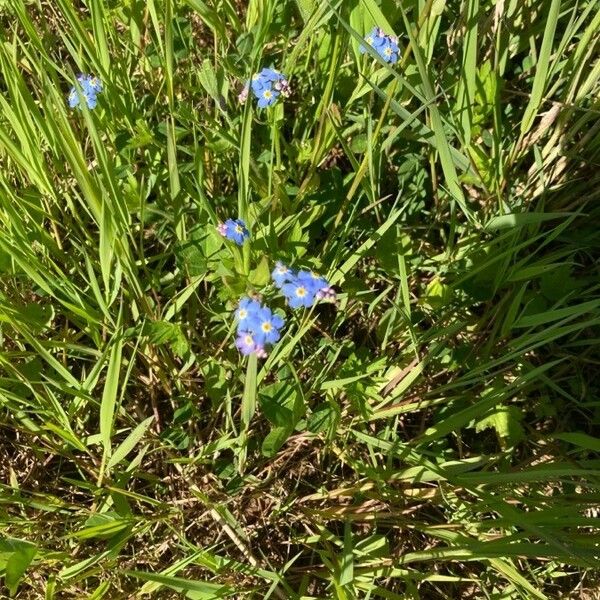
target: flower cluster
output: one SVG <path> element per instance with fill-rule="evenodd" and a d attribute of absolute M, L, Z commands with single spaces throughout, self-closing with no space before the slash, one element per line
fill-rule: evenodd
<path fill-rule="evenodd" d="M 235 313 L 237 324 L 237 335 L 236 346 L 244 356 L 255 353 L 260 357 L 266 357 L 266 346 L 276 343 L 280 338 L 280 331 L 284 324 L 284 319 L 271 311 L 268 307 L 261 305 L 259 301 L 244 296 L 240 301 Z"/>
<path fill-rule="evenodd" d="M 276 343 L 280 338 L 280 331 L 284 324 L 284 319 L 256 300 L 249 297 L 243 297 L 240 301 L 235 313 L 237 324 L 237 333 L 236 346 L 243 355 L 255 354 L 261 358 L 267 355 L 266 346 Z M 291 308 L 310 307 L 319 300 L 335 301 L 337 295 L 326 279 L 315 273 L 304 270 L 294 272 L 281 262 L 277 262 L 271 276 L 276 287 L 282 292 Z"/>
<path fill-rule="evenodd" d="M 268 68 L 264 68 L 258 73 L 254 74 L 251 81 L 244 88 L 238 97 L 239 103 L 244 103 L 248 96 L 250 87 L 254 95 L 258 100 L 257 104 L 259 108 L 264 108 L 274 105 L 279 96 L 288 97 L 290 93 L 290 89 L 289 84 L 284 74 L 274 69 Z"/>
<path fill-rule="evenodd" d="M 242 219 L 227 219 L 224 223 L 220 223 L 217 227 L 217 231 L 224 237 L 235 242 L 236 244 L 241 246 L 250 235 L 245 223 Z"/>
<path fill-rule="evenodd" d="M 386 35 L 382 29 L 378 27 L 374 27 L 372 31 L 365 37 L 365 42 L 375 50 L 376 50 L 383 60 L 394 65 L 398 60 L 399 52 L 398 38 L 390 35 Z M 361 45 L 360 49 L 361 53 L 366 53 L 366 48 Z"/>
<path fill-rule="evenodd" d="M 101 81 L 96 77 L 81 74 L 77 78 L 80 89 L 79 91 L 76 86 L 73 86 L 68 96 L 68 103 L 71 108 L 81 107 L 81 98 L 83 98 L 89 109 L 95 108 L 97 104 L 97 94 L 102 92 L 103 87 Z"/>
<path fill-rule="evenodd" d="M 311 271 L 302 270 L 295 272 L 281 262 L 277 262 L 275 268 L 272 273 L 272 280 L 285 296 L 288 303 L 292 308 L 307 307 L 311 307 L 315 302 L 320 300 L 335 301 L 336 295 L 334 291 L 327 280 L 321 276 Z"/>

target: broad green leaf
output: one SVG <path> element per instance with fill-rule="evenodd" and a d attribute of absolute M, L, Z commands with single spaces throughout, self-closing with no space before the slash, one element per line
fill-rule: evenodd
<path fill-rule="evenodd" d="M 364 6 L 364 14 L 369 16 L 365 20 L 366 27 L 365 32 L 374 26 L 382 27 L 387 35 L 394 35 L 394 29 L 384 14 L 375 0 L 359 0 L 360 5 Z"/>
<path fill-rule="evenodd" d="M 24 575 L 37 553 L 37 548 L 33 545 L 20 545 L 9 557 L 6 563 L 5 570 L 5 583 L 11 596 L 15 594 Z"/>
<path fill-rule="evenodd" d="M 212 97 L 220 108 L 221 102 L 222 100 L 216 74 L 211 60 L 205 58 L 200 68 L 198 77 L 201 84 L 209 95 Z"/>
<path fill-rule="evenodd" d="M 475 430 L 479 432 L 487 428 L 493 428 L 499 437 L 506 439 L 509 444 L 513 445 L 521 441 L 524 437 L 524 431 L 521 425 L 521 421 L 523 416 L 521 412 L 517 407 L 512 405 L 508 406 L 500 405 L 495 407 L 486 415 L 476 421 Z"/>
<path fill-rule="evenodd" d="M 305 409 L 301 394 L 296 384 L 286 380 L 269 385 L 260 389 L 259 394 L 259 399 L 261 410 L 270 422 L 275 426 L 286 427 L 292 430 L 300 418 L 304 415 Z"/>
<path fill-rule="evenodd" d="M 315 0 L 296 0 L 297 5 L 300 13 L 305 23 L 307 23 L 310 17 L 315 10 L 316 6 Z"/>
<path fill-rule="evenodd" d="M 269 262 L 266 256 L 263 256 L 261 260 L 256 268 L 250 272 L 248 280 L 255 286 L 259 288 L 263 287 L 269 283 L 270 279 L 270 267 Z"/>
<path fill-rule="evenodd" d="M 264 456 L 269 457 L 275 456 L 279 450 L 287 440 L 291 432 L 291 427 L 282 426 L 273 428 L 267 435 L 263 441 L 262 446 L 262 452 Z"/>
<path fill-rule="evenodd" d="M 307 422 L 307 429 L 313 433 L 327 433 L 328 435 L 332 435 L 336 428 L 340 418 L 340 410 L 338 406 L 332 403 L 324 403 L 317 407 L 310 415 Z"/>

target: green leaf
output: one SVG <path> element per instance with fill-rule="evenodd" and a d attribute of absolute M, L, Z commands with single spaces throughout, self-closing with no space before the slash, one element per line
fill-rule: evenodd
<path fill-rule="evenodd" d="M 443 283 L 440 278 L 436 276 L 428 283 L 424 296 L 420 299 L 420 303 L 434 309 L 438 309 L 443 307 L 448 304 L 452 297 L 452 289 Z"/>
<path fill-rule="evenodd" d="M 115 512 L 111 511 L 112 512 L 93 514 L 86 520 L 84 529 L 76 532 L 73 536 L 79 539 L 109 539 L 125 529 L 130 525 L 130 522 L 123 519 Z"/>
<path fill-rule="evenodd" d="M 263 441 L 261 450 L 264 456 L 269 457 L 274 456 L 287 440 L 291 432 L 291 427 L 282 426 L 280 427 L 276 427 L 269 432 Z"/>
<path fill-rule="evenodd" d="M 477 420 L 475 427 L 476 432 L 480 432 L 487 428 L 493 428 L 498 436 L 507 440 L 510 445 L 513 445 L 524 439 L 524 432 L 520 422 L 523 416 L 521 411 L 515 406 L 511 405 L 509 406 L 499 405 L 492 409 L 487 415 L 482 418 Z"/>
<path fill-rule="evenodd" d="M 151 343 L 158 345 L 163 345 L 170 342 L 174 337 L 176 335 L 177 325 L 169 322 L 161 321 L 153 321 L 145 324 L 144 330 L 144 334 L 148 335 Z"/>
<path fill-rule="evenodd" d="M 248 363 L 247 368 L 243 395 L 242 400 L 242 412 L 241 410 L 242 427 L 245 432 L 248 428 L 256 410 L 257 367 L 257 357 L 256 353 L 252 353 L 248 358 Z"/>
<path fill-rule="evenodd" d="M 250 272 L 248 279 L 254 286 L 258 287 L 262 287 L 268 284 L 270 280 L 270 269 L 269 262 L 266 256 L 263 256 L 259 264 L 255 269 Z"/>
<path fill-rule="evenodd" d="M 100 436 L 104 451 L 102 462 L 101 475 L 103 472 L 104 466 L 111 453 L 111 439 L 113 426 L 114 416 L 117 406 L 117 398 L 122 351 L 122 338 L 119 337 L 114 341 L 110 356 L 100 408 Z"/>
<path fill-rule="evenodd" d="M 51 323 L 55 315 L 55 311 L 53 306 L 49 304 L 27 304 L 21 309 L 20 313 L 24 320 L 32 327 L 32 331 L 38 333 L 47 328 Z"/>
<path fill-rule="evenodd" d="M 204 2 L 201 0 L 186 0 L 191 7 L 198 12 L 201 19 L 222 39 L 226 39 L 227 35 L 227 31 L 223 22 L 220 17 L 218 12 L 211 8 Z"/>
<path fill-rule="evenodd" d="M 302 18 L 306 24 L 307 22 L 314 11 L 316 6 L 315 0 L 295 0 Z"/>
<path fill-rule="evenodd" d="M 340 409 L 335 403 L 324 403 L 317 407 L 312 413 L 308 419 L 307 428 L 311 433 L 320 433 L 324 432 L 331 436 L 335 432 L 340 416 Z"/>
<path fill-rule="evenodd" d="M 544 22 L 545 26 L 543 38 L 532 89 L 530 99 L 521 122 L 521 133 L 525 133 L 529 131 L 532 125 L 538 110 L 543 100 L 544 93 L 548 83 L 548 78 L 549 67 L 555 33 L 560 13 L 561 0 L 552 0 L 548 15 Z"/>
<path fill-rule="evenodd" d="M 288 427 L 292 430 L 300 418 L 304 415 L 305 409 L 301 394 L 297 386 L 287 380 L 272 384 L 261 389 L 259 393 L 259 400 L 261 409 L 267 418 L 273 425 L 283 427 Z"/>
<path fill-rule="evenodd" d="M 146 322 L 144 329 L 144 333 L 149 336 L 151 343 L 158 345 L 163 345 L 168 344 L 176 355 L 180 357 L 185 357 L 189 351 L 189 343 L 180 325 L 178 324 L 165 321 Z"/>
<path fill-rule="evenodd" d="M 10 596 L 14 595 L 23 576 L 37 553 L 37 549 L 34 545 L 22 544 L 10 555 L 6 563 L 5 570 L 5 583 L 9 590 Z"/>
<path fill-rule="evenodd" d="M 175 252 L 179 265 L 189 276 L 194 277 L 198 276 L 205 277 L 213 264 L 215 264 L 219 257 L 219 253 L 223 243 L 222 239 L 211 225 L 203 225 L 191 231 L 187 239 L 178 243 L 175 248 Z"/>
<path fill-rule="evenodd" d="M 530 213 L 515 213 L 502 215 L 491 218 L 485 226 L 485 229 L 492 231 L 512 228 L 541 223 L 546 221 L 558 219 L 564 219 L 574 213 L 538 213 L 532 212 Z"/>
<path fill-rule="evenodd" d="M 365 33 L 374 26 L 382 27 L 387 35 L 394 35 L 394 30 L 375 0 L 360 0 L 360 5 L 364 6 L 365 22 Z"/>
<path fill-rule="evenodd" d="M 478 43 L 479 0 L 471 0 L 466 3 L 465 27 L 466 29 L 463 42 L 461 76 L 460 75 L 458 94 L 458 113 L 461 117 L 461 122 L 464 135 L 464 143 L 468 146 L 471 140 L 471 128 L 472 124 L 474 99 L 476 94 L 477 57 Z"/>
<path fill-rule="evenodd" d="M 552 310 L 523 316 L 515 323 L 514 327 L 534 327 L 545 324 L 564 319 L 580 317 L 589 312 L 593 312 L 600 307 L 600 300 L 595 300 L 560 309 Z"/>
<path fill-rule="evenodd" d="M 144 420 L 135 427 L 125 439 L 116 449 L 113 453 L 107 465 L 108 470 L 121 462 L 134 448 L 144 436 L 147 430 L 155 417 L 151 416 Z"/>
<path fill-rule="evenodd" d="M 239 217 L 247 221 L 249 187 L 250 183 L 251 142 L 252 134 L 252 125 L 253 121 L 252 116 L 252 102 L 246 102 L 239 134 L 239 158 L 238 199 L 238 213 Z M 247 14 L 251 14 L 249 10 Z"/>
<path fill-rule="evenodd" d="M 345 524 L 344 533 L 344 541 L 343 552 L 340 563 L 340 573 L 338 582 L 340 586 L 345 586 L 352 583 L 354 576 L 354 565 L 353 544 L 351 523 L 348 520 Z"/>
<path fill-rule="evenodd" d="M 594 452 L 600 452 L 600 439 L 583 433 L 574 432 L 572 433 L 566 432 L 568 433 L 561 433 L 552 435 L 552 438 L 560 440 Z"/>
<path fill-rule="evenodd" d="M 195 592 L 195 595 L 190 597 L 209 600 L 226 597 L 236 593 L 229 585 L 222 585 L 196 580 L 189 580 L 183 578 L 138 571 L 124 571 L 125 575 L 148 581 L 159 583 L 170 588 L 178 591 Z"/>
<path fill-rule="evenodd" d="M 198 76 L 201 84 L 209 95 L 213 98 L 219 107 L 221 106 L 221 95 L 216 74 L 213 67 L 211 60 L 205 59 L 202 63 Z"/>

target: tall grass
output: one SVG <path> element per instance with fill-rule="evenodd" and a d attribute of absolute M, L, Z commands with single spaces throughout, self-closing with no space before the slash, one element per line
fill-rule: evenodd
<path fill-rule="evenodd" d="M 598 0 L 423 0 L 279 1 L 273 0 L 132 0 L 128 2 L 14 0 L 1 3 L 0 68 L 0 571 L 7 596 L 22 598 L 338 598 L 594 598 L 598 588 L 600 289 L 600 211 L 598 204 L 600 149 L 599 21 Z M 266 360 L 242 359 L 233 345 L 232 309 L 246 291 L 264 291 L 276 259 L 325 273 L 338 291 L 338 302 L 287 314 L 286 332 Z M 251 74 L 271 64 L 291 78 L 292 97 L 265 111 L 236 98 Z M 105 85 L 96 110 L 70 110 L 65 98 L 79 72 L 96 74 Z M 373 51 L 359 52 L 362 37 L 376 24 L 400 37 L 401 61 L 388 66 Z M 225 243 L 214 231 L 220 219 L 244 217 L 253 236 L 242 251 Z"/>

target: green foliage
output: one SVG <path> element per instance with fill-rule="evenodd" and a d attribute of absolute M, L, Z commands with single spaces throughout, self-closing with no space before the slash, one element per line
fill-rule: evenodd
<path fill-rule="evenodd" d="M 599 476 L 600 221 L 597 39 L 600 25 L 597 0 L 506 1 L 270 0 L 28 1 L 0 2 L 0 449 L 0 596 L 27 598 L 336 598 L 569 598 L 597 592 Z M 233 309 L 244 294 L 260 295 L 287 320 L 282 337 L 265 359 L 241 357 L 234 346 Z M 276 260 L 324 274 L 337 289 L 337 301 L 293 312 L 273 287 L 270 275 Z M 288 75 L 293 94 L 267 111 L 237 97 L 253 72 L 270 65 Z M 95 73 L 105 84 L 94 110 L 69 110 L 65 98 L 78 72 Z M 360 50 L 363 35 L 376 24 L 398 36 L 402 56 L 395 66 Z M 237 216 L 247 221 L 252 238 L 241 248 L 222 239 L 217 223 Z"/>

